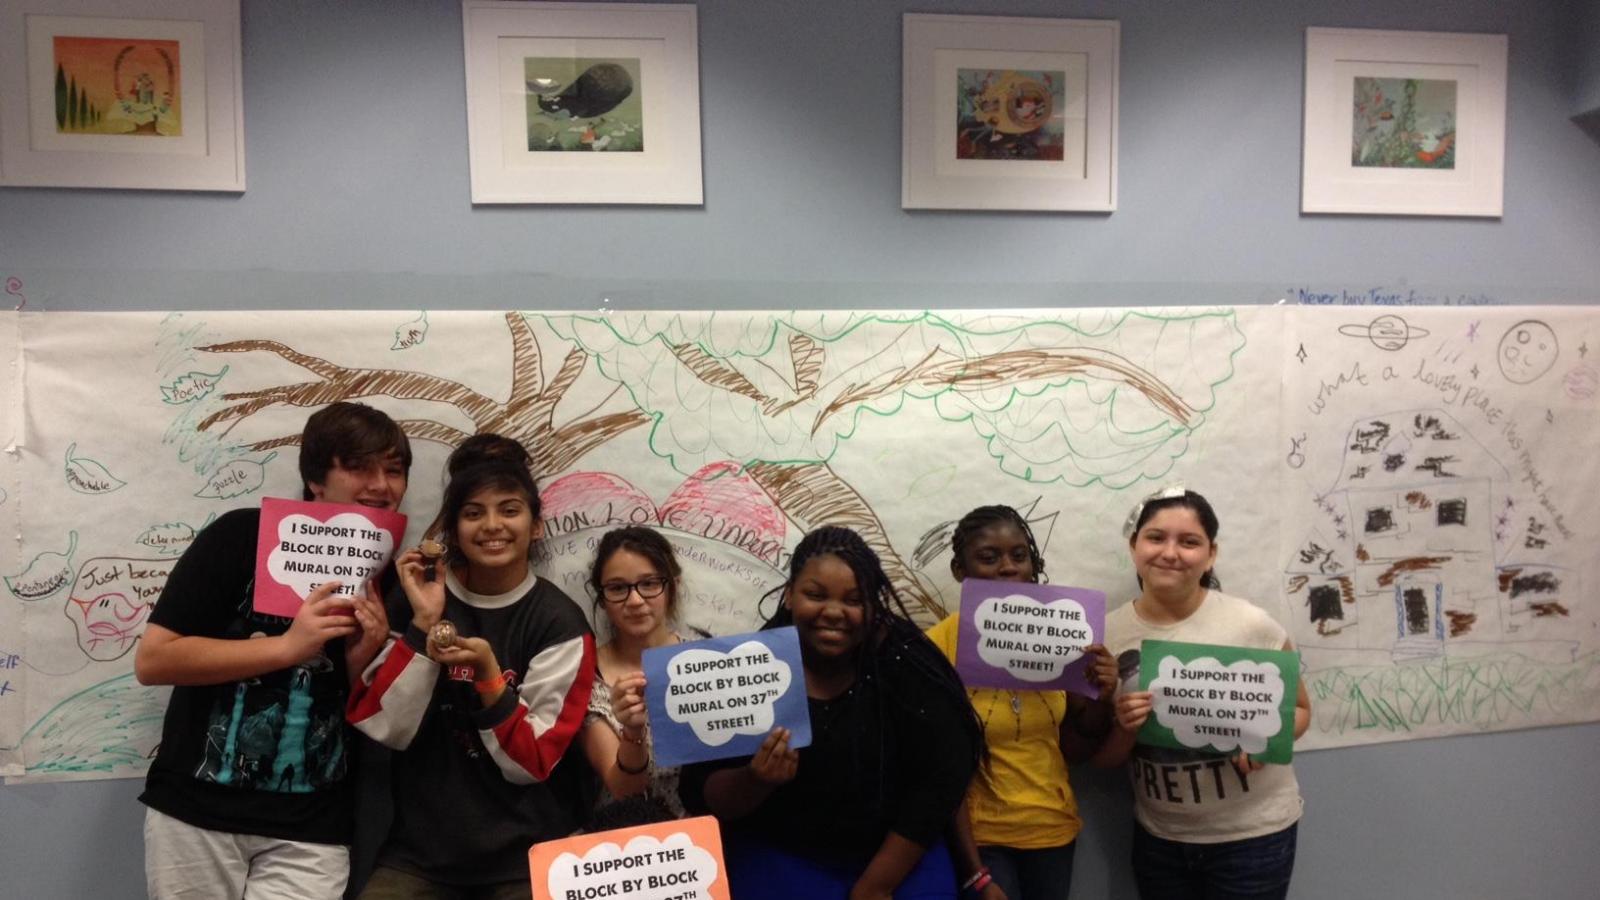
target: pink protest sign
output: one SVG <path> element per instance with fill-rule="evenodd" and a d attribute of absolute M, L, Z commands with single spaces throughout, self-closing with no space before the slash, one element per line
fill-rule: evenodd
<path fill-rule="evenodd" d="M 257 612 L 292 618 L 308 594 L 320 584 L 332 581 L 341 583 L 334 595 L 351 598 L 391 560 L 406 528 L 406 517 L 400 513 L 358 505 L 267 498 L 262 501 L 253 604 Z"/>
<path fill-rule="evenodd" d="M 1105 594 L 1094 590 L 1053 585 L 965 579 L 962 584 L 956 667 L 966 687 L 1041 690 L 1065 690 L 1095 698 L 1100 693 L 1087 672 L 1090 661 L 1083 648 L 1104 641 Z"/>

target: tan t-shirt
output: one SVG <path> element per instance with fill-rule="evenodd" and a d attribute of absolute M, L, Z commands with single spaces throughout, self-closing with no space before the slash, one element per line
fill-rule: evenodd
<path fill-rule="evenodd" d="M 1128 763 L 1136 804 L 1136 820 L 1151 834 L 1171 840 L 1198 843 L 1219 843 L 1279 832 L 1300 819 L 1303 806 L 1292 765 L 1269 765 L 1247 777 L 1240 775 L 1227 756 L 1208 751 L 1136 745 Z M 1138 690 L 1140 643 L 1146 639 L 1189 642 L 1257 649 L 1282 649 L 1287 641 L 1287 631 L 1265 612 L 1246 601 L 1210 590 L 1194 613 L 1182 622 L 1164 626 L 1152 624 L 1139 616 L 1132 601 L 1107 613 L 1106 632 L 1108 650 L 1117 659 L 1123 690 Z"/>

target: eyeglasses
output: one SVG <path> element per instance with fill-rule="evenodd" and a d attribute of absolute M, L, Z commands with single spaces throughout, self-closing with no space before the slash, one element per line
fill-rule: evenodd
<path fill-rule="evenodd" d="M 642 599 L 652 599 L 661 595 L 666 588 L 667 580 L 658 576 L 651 576 L 634 583 L 618 582 L 607 583 L 601 586 L 602 597 L 609 603 L 621 604 L 626 602 L 635 590 Z"/>

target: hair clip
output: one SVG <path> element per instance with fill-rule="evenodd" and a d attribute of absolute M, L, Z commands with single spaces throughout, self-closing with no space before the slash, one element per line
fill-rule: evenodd
<path fill-rule="evenodd" d="M 1188 488 L 1181 482 L 1175 482 L 1164 487 L 1140 500 L 1132 509 L 1126 519 L 1123 528 L 1123 538 L 1132 538 L 1144 509 L 1149 504 L 1154 501 L 1180 498 L 1186 495 Z"/>

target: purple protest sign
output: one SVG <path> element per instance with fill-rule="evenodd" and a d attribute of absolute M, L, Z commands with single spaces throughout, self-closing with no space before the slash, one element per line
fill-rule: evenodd
<path fill-rule="evenodd" d="M 1087 645 L 1103 642 L 1106 600 L 1104 592 L 1067 586 L 967 579 L 962 582 L 956 668 L 966 687 L 1038 690 L 1065 690 L 1094 698 L 1100 694 L 1087 670 L 1092 660 L 1082 653 Z"/>

